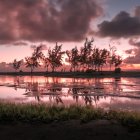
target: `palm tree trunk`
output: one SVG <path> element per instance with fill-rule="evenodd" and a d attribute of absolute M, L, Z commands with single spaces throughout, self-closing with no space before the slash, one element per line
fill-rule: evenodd
<path fill-rule="evenodd" d="M 56 67 L 52 66 L 52 72 L 55 72 L 55 68 Z"/>
<path fill-rule="evenodd" d="M 75 71 L 75 65 L 74 67 L 74 73 Z"/>
<path fill-rule="evenodd" d="M 33 71 L 33 67 L 31 67 L 31 74 Z"/>
<path fill-rule="evenodd" d="M 110 63 L 110 72 L 111 70 L 112 65 Z"/>

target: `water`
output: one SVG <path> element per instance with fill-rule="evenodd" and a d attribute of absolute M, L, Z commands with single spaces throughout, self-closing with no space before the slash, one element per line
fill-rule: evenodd
<path fill-rule="evenodd" d="M 7 101 L 19 103 L 36 102 L 38 103 L 42 102 L 51 105 L 56 104 L 60 105 L 62 104 L 66 106 L 72 105 L 74 104 L 87 105 L 91 105 L 95 107 L 96 108 L 101 107 L 99 108 L 110 109 L 140 111 L 140 79 L 138 78 L 116 78 L 118 79 L 112 78 L 93 78 L 89 79 L 85 78 L 57 78 L 53 77 L 35 76 L 32 77 L 28 76 L 17 77 L 11 76 L 0 76 L 0 100 L 3 101 Z"/>

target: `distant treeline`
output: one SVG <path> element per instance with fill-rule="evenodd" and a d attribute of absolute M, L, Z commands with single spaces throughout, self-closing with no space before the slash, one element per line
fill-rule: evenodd
<path fill-rule="evenodd" d="M 52 71 L 53 72 L 57 71 L 57 69 L 61 67 L 63 68 L 64 63 L 63 60 L 64 54 L 66 57 L 65 62 L 69 63 L 70 67 L 70 71 L 74 71 L 72 72 L 79 71 L 102 71 L 103 67 L 107 65 L 110 67 L 110 71 L 112 66 L 117 70 L 118 70 L 122 62 L 122 60 L 121 56 L 117 55 L 116 52 L 116 48 L 109 45 L 109 50 L 105 49 L 101 49 L 93 46 L 94 39 L 89 40 L 87 39 L 86 39 L 83 46 L 79 49 L 76 47 L 75 47 L 70 50 L 62 51 L 62 45 L 58 45 L 58 43 L 56 43 L 55 47 L 51 48 L 49 48 L 45 51 L 47 51 L 46 56 L 43 52 L 44 45 L 35 46 L 31 47 L 34 49 L 32 55 L 28 57 L 25 57 L 25 61 L 24 65 L 27 67 L 29 67 L 31 72 L 33 72 L 35 68 L 39 67 L 43 65 L 45 70 L 48 71 L 50 67 Z M 23 60 L 19 60 L 14 59 L 13 66 L 13 67 L 15 70 L 15 71 L 19 70 L 22 64 L 23 64 Z"/>

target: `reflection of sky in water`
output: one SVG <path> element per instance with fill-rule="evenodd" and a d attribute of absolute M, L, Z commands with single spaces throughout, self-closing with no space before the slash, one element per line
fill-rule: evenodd
<path fill-rule="evenodd" d="M 20 77 L 4 76 L 0 76 L 0 99 L 3 100 L 17 102 L 45 102 L 49 104 L 63 104 L 67 106 L 71 105 L 72 104 L 89 105 L 93 105 L 95 107 L 102 107 L 106 109 L 117 109 L 136 110 L 140 111 L 140 107 L 139 109 L 140 103 L 140 79 L 138 78 L 123 78 L 119 79 L 111 78 L 95 78 L 89 79 L 85 78 L 85 79 L 80 78 L 76 79 L 72 78 L 55 78 L 49 77 L 49 78 L 41 76 L 35 76 L 31 77 L 27 76 Z"/>

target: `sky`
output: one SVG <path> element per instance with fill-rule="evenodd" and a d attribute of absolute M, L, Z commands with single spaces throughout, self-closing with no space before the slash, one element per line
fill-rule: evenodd
<path fill-rule="evenodd" d="M 86 37 L 90 38 L 93 37 L 95 41 L 93 45 L 102 48 L 109 48 L 109 44 L 116 47 L 119 54 L 124 58 L 124 62 L 128 68 L 136 69 L 140 69 L 140 8 L 140 0 L 0 0 L 0 62 L 4 62 L 8 63 L 13 61 L 15 59 L 23 59 L 27 56 L 30 56 L 32 52 L 31 45 L 46 44 L 47 48 L 55 46 L 55 42 L 58 42 L 63 45 L 63 50 L 70 49 L 76 46 L 80 48 L 83 44 Z"/>

